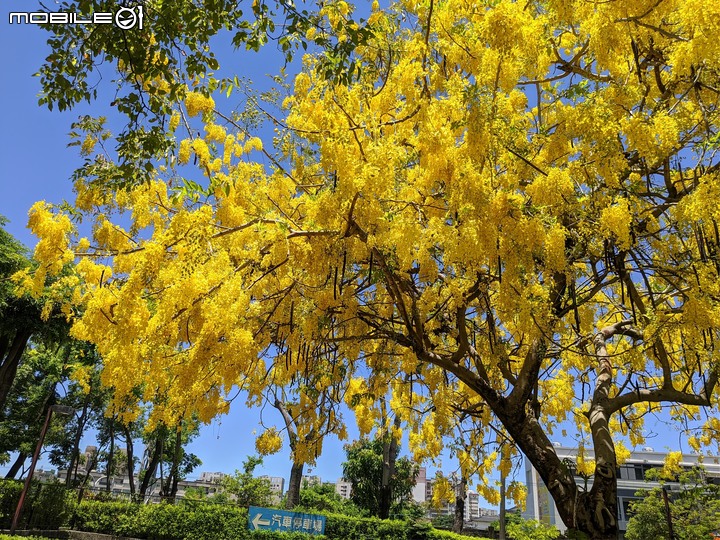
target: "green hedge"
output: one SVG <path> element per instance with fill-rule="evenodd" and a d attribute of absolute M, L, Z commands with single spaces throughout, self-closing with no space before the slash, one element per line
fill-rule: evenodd
<path fill-rule="evenodd" d="M 307 540 L 308 536 L 303 534 L 263 531 L 254 533 L 248 530 L 247 509 L 229 506 L 206 504 L 182 505 L 160 504 L 139 505 L 131 503 L 115 502 L 84 501 L 78 506 L 73 524 L 73 529 L 152 540 Z M 315 536 L 314 539 L 323 540 L 324 536 Z"/>
<path fill-rule="evenodd" d="M 75 490 L 67 490 L 63 484 L 32 482 L 24 504 L 19 527 L 52 530 L 68 524 L 75 508 Z M 22 482 L 14 480 L 0 480 L 0 528 L 9 528 L 11 524 L 23 486 Z"/>
<path fill-rule="evenodd" d="M 10 480 L 0 480 L 0 528 L 6 529 L 10 527 L 12 520 L 23 485 L 21 482 Z"/>
<path fill-rule="evenodd" d="M 203 503 L 183 504 L 155 504 L 143 505 L 127 502 L 87 500 L 75 505 L 76 492 L 58 484 L 33 484 L 25 506 L 21 528 L 52 529 L 67 525 L 76 530 L 151 540 L 444 540 L 471 540 L 467 537 L 435 529 L 425 521 L 410 523 L 403 521 L 353 517 L 336 514 L 326 514 L 325 536 L 312 536 L 300 533 L 265 531 L 252 532 L 248 530 L 247 510 L 236 506 Z M 0 528 L 9 528 L 22 487 L 20 482 L 0 481 Z"/>
<path fill-rule="evenodd" d="M 264 531 L 252 532 L 247 529 L 247 510 L 233 506 L 206 504 L 184 504 L 180 505 L 160 504 L 141 505 L 117 502 L 83 501 L 76 510 L 73 529 L 151 540 L 309 540 L 429 540 L 471 540 L 468 537 L 434 529 L 427 522 L 411 523 L 399 521 L 352 517 L 334 514 L 326 514 L 325 536 L 311 536 L 301 533 Z"/>
<path fill-rule="evenodd" d="M 407 523 L 402 521 L 386 520 L 382 520 L 375 518 L 369 518 L 351 517 L 343 515 L 333 514 L 327 514 L 325 533 L 329 539 L 356 540 L 406 540 L 408 536 L 407 533 Z"/>

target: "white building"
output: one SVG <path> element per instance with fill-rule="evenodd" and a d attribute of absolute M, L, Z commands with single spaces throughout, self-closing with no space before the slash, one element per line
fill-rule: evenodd
<path fill-rule="evenodd" d="M 283 477 L 279 477 L 264 475 L 258 477 L 266 480 L 269 482 L 274 504 L 279 504 L 285 492 L 285 480 Z"/>
<path fill-rule="evenodd" d="M 206 483 L 220 483 L 225 476 L 227 476 L 226 473 L 220 472 L 201 472 L 198 481 Z"/>
<path fill-rule="evenodd" d="M 427 486 L 426 467 L 420 467 L 417 475 L 415 484 L 412 490 L 412 498 L 414 502 L 419 503 L 423 503 L 427 501 Z"/>
<path fill-rule="evenodd" d="M 620 466 L 617 474 L 618 490 L 618 522 L 620 531 L 625 532 L 629 518 L 628 513 L 630 502 L 637 499 L 636 492 L 643 489 L 651 489 L 660 485 L 656 482 L 645 482 L 645 473 L 652 468 L 661 468 L 664 464 L 667 453 L 655 451 L 651 448 L 647 447 L 640 451 L 633 452 L 627 462 Z M 526 508 L 523 517 L 553 525 L 563 532 L 567 529 L 563 523 L 548 490 L 537 472 L 525 457 L 526 482 L 528 490 Z M 720 463 L 717 458 L 706 458 L 701 461 L 708 477 L 720 482 Z M 574 463 L 577 459 L 577 449 L 558 446 L 554 449 L 561 460 L 567 459 Z M 698 465 L 700 456 L 696 454 L 683 454 L 681 465 L 685 470 Z M 681 490 L 679 483 L 668 482 L 666 484 L 670 490 Z M 585 449 L 585 460 L 594 460 L 593 450 Z M 579 477 L 575 477 L 579 487 L 584 487 L 584 480 Z M 591 480 L 587 483 L 589 490 L 592 484 Z"/>
<path fill-rule="evenodd" d="M 346 499 L 350 499 L 351 492 L 352 486 L 351 482 L 345 480 L 345 479 L 341 478 L 336 481 L 335 486 L 335 490 L 342 498 Z"/>
<path fill-rule="evenodd" d="M 322 480 L 320 476 L 314 475 L 303 475 L 302 480 L 302 485 L 305 486 L 321 485 L 322 484 Z"/>

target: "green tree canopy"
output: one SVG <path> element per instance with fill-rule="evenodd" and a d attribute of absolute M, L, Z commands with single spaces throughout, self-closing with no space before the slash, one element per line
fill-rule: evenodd
<path fill-rule="evenodd" d="M 243 463 L 243 469 L 235 471 L 234 475 L 225 476 L 221 481 L 221 486 L 225 492 L 235 496 L 237 504 L 240 506 L 247 507 L 252 505 L 259 506 L 270 506 L 273 500 L 273 495 L 270 481 L 266 478 L 261 478 L 254 475 L 255 469 L 263 463 L 262 458 L 255 456 L 248 456 Z"/>
<path fill-rule="evenodd" d="M 702 467 L 680 474 L 680 489 L 669 491 L 669 508 L 672 521 L 673 532 L 675 540 L 709 540 L 720 533 L 720 485 L 708 482 Z M 628 522 L 625 536 L 626 540 L 644 540 L 648 539 L 669 540 L 670 535 L 662 487 L 656 487 L 649 490 L 643 490 L 637 493 L 643 498 L 632 503 L 630 507 L 631 516 Z"/>
<path fill-rule="evenodd" d="M 380 512 L 382 496 L 382 485 L 384 462 L 384 450 L 385 444 L 382 437 L 361 439 L 345 446 L 346 458 L 343 464 L 343 478 L 352 484 L 350 500 L 360 509 L 372 516 L 378 516 Z M 400 457 L 395 460 L 394 473 L 390 479 L 390 498 L 392 505 L 390 509 L 391 515 L 399 510 L 412 499 L 412 492 L 419 467 L 406 457 Z"/>
<path fill-rule="evenodd" d="M 358 515 L 358 509 L 349 501 L 340 496 L 337 492 L 334 485 L 325 483 L 318 483 L 316 484 L 304 484 L 300 490 L 298 507 L 303 510 L 310 511 L 326 512 L 349 515 Z"/>

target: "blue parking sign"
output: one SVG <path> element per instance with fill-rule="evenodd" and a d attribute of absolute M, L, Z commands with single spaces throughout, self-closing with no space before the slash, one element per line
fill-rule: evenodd
<path fill-rule="evenodd" d="M 270 530 L 288 532 L 302 532 L 310 534 L 324 534 L 326 520 L 325 516 L 303 513 L 298 513 L 289 511 L 252 506 L 248 508 L 248 527 L 250 531 L 261 530 Z"/>

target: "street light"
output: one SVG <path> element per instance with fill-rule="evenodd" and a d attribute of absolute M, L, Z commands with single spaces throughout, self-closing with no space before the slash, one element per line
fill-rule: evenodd
<path fill-rule="evenodd" d="M 39 440 L 32 458 L 31 464 L 18 503 L 11 526 L 10 535 L 14 535 L 20 518 L 25 498 L 27 494 L 35 468 L 51 418 L 53 412 L 57 414 L 66 415 L 72 415 L 76 411 L 71 407 L 57 404 L 49 407 L 47 412 L 46 419 L 40 434 Z"/>

